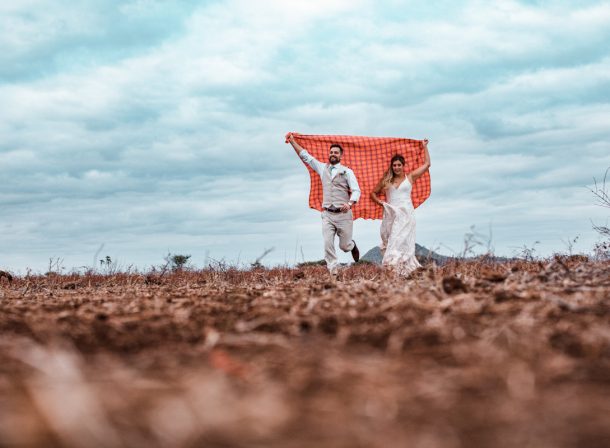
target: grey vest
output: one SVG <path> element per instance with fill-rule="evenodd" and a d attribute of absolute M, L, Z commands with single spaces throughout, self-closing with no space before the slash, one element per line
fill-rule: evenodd
<path fill-rule="evenodd" d="M 334 176 L 331 180 L 330 164 L 327 164 L 322 174 L 321 178 L 323 189 L 323 201 L 322 206 L 326 208 L 331 206 L 340 207 L 349 201 L 350 195 L 350 191 L 346 174 L 340 174 L 346 168 L 337 168 L 341 171 Z"/>

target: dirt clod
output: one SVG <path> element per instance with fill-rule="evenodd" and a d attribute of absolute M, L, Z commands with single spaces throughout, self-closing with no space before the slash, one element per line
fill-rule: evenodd
<path fill-rule="evenodd" d="M 456 294 L 460 292 L 467 292 L 468 288 L 460 278 L 454 277 L 445 277 L 442 281 L 443 290 L 448 294 Z"/>

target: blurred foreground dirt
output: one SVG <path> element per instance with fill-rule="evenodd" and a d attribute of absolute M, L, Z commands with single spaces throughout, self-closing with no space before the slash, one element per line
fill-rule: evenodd
<path fill-rule="evenodd" d="M 58 276 L 0 279 L 0 446 L 135 447 L 469 447 L 610 447 L 610 264 L 566 257 L 537 262 L 487 263 L 483 260 L 421 270 L 410 280 L 390 278 L 375 266 L 357 265 L 345 270 L 338 284 L 330 283 L 322 266 L 297 269 L 181 272 L 167 275 Z"/>

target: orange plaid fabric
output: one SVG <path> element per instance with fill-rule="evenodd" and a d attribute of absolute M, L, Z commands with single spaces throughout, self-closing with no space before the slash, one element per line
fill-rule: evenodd
<path fill-rule="evenodd" d="M 403 138 L 368 137 L 352 136 L 320 135 L 304 135 L 296 133 L 288 133 L 285 141 L 292 134 L 296 142 L 304 148 L 313 156 L 321 162 L 327 162 L 330 145 L 336 142 L 343 147 L 344 151 L 341 163 L 353 170 L 356 177 L 362 193 L 360 200 L 353 206 L 353 219 L 382 219 L 383 209 L 372 201 L 369 196 L 389 167 L 390 159 L 396 154 L 401 154 L 406 160 L 406 171 L 409 172 L 424 164 L 424 156 L 423 141 Z M 431 190 L 430 175 L 428 171 L 417 180 L 413 186 L 411 197 L 414 207 L 418 207 L 429 197 Z M 323 193 L 321 180 L 317 173 L 305 163 L 310 175 L 310 185 L 309 206 L 314 209 L 321 210 Z"/>

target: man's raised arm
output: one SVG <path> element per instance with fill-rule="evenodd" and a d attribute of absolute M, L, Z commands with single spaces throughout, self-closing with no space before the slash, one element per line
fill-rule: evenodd
<path fill-rule="evenodd" d="M 316 172 L 321 176 L 323 172 L 325 165 L 316 159 L 311 155 L 301 146 L 296 142 L 292 134 L 289 135 L 288 141 L 292 146 L 295 151 L 300 158 L 306 163 Z"/>
<path fill-rule="evenodd" d="M 300 153 L 305 150 L 305 149 L 298 144 L 295 140 L 292 134 L 290 134 L 288 141 L 292 146 L 296 153 L 300 156 Z"/>

